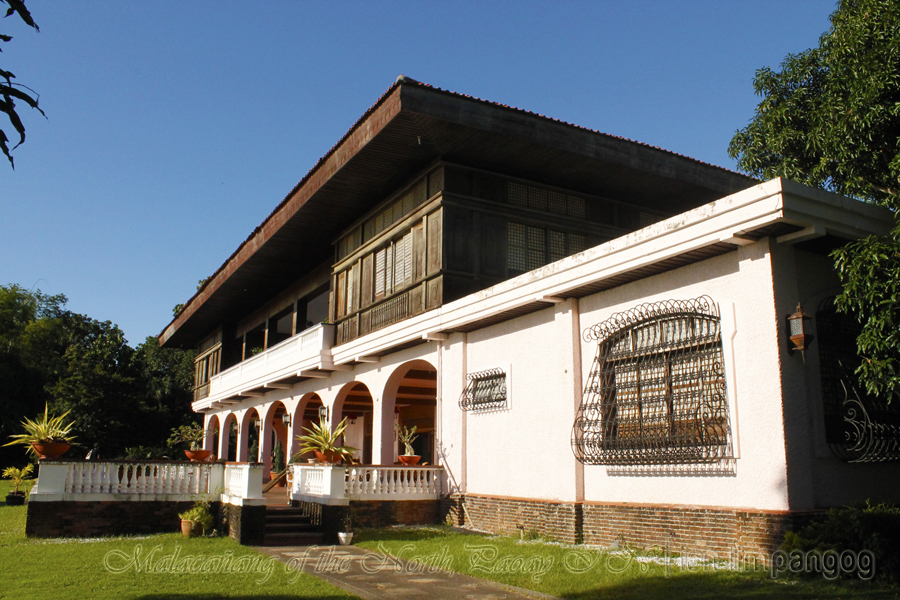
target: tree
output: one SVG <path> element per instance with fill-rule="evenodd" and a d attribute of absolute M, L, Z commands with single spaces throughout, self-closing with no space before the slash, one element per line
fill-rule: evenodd
<path fill-rule="evenodd" d="M 753 120 L 733 137 L 728 150 L 742 171 L 766 179 L 779 176 L 873 202 L 896 211 L 900 208 L 900 3 L 896 0 L 841 0 L 831 18 L 832 28 L 820 37 L 819 46 L 786 58 L 778 72 L 765 67 L 757 71 L 753 88 L 762 98 Z M 874 236 L 850 244 L 833 253 L 844 289 L 837 299 L 838 309 L 855 315 L 863 327 L 857 346 L 862 360 L 858 373 L 866 389 L 889 400 L 900 393 L 900 352 L 898 328 L 900 324 L 900 224 L 888 236 Z"/>
<path fill-rule="evenodd" d="M 25 128 L 18 114 L 15 101 L 19 100 L 25 103 L 45 116 L 44 112 L 38 107 L 38 100 L 34 91 L 26 86 L 12 81 L 16 75 L 0 68 L 0 112 L 4 113 L 19 136 L 19 140 L 13 148 L 13 150 L 25 141 Z M 0 4 L 9 6 L 5 18 L 15 13 L 29 26 L 39 31 L 38 26 L 34 21 L 23 0 L 0 0 Z M 14 169 L 14 161 L 8 144 L 10 140 L 4 131 L 0 128 L 0 148 Z M 0 42 L 8 42 L 12 40 L 11 36 L 0 33 Z"/>
<path fill-rule="evenodd" d="M 89 448 L 99 441 L 103 456 L 110 458 L 123 454 L 126 448 L 140 446 L 162 446 L 172 428 L 197 418 L 189 411 L 192 397 L 193 352 L 160 348 L 157 339 L 150 337 L 136 349 L 129 347 L 121 329 L 108 321 L 99 321 L 65 310 L 65 295 L 52 296 L 15 285 L 0 286 L 0 442 L 19 431 L 22 418 L 36 416 L 47 401 L 57 414 L 70 409 L 78 442 Z M 0 447 L 0 462 L 6 463 L 24 459 L 20 448 Z"/>

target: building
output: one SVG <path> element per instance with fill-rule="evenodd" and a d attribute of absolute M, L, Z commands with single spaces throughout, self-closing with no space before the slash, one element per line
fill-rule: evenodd
<path fill-rule="evenodd" d="M 852 360 L 852 327 L 830 305 L 839 287 L 827 252 L 849 240 L 890 230 L 892 215 L 886 210 L 783 180 L 759 181 L 653 147 L 422 84 L 401 76 L 204 284 L 159 336 L 163 346 L 198 348 L 194 410 L 205 414 L 208 447 L 223 459 L 271 464 L 274 443 L 296 453 L 295 436 L 323 413 L 333 425 L 348 417 L 347 441 L 363 464 L 393 465 L 399 457 L 395 426 L 417 426 L 416 450 L 424 463 L 440 466 L 445 489 L 441 515 L 486 531 L 533 531 L 562 541 L 608 544 L 614 541 L 692 551 L 766 555 L 796 518 L 822 508 L 866 499 L 897 500 L 898 448 L 895 412 L 842 391 L 838 362 Z M 810 316 L 805 351 L 795 353 L 788 318 L 799 306 Z M 870 420 L 854 430 L 844 411 L 849 402 L 860 402 Z"/>

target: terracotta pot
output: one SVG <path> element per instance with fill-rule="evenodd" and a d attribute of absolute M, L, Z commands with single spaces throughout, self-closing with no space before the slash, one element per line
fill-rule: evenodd
<path fill-rule="evenodd" d="M 20 506 L 24 505 L 25 499 L 25 491 L 20 491 L 18 492 L 9 492 L 6 498 L 6 504 L 13 506 Z"/>
<path fill-rule="evenodd" d="M 211 452 L 210 450 L 185 450 L 185 455 L 192 461 L 203 462 L 210 456 Z"/>
<path fill-rule="evenodd" d="M 191 537 L 194 527 L 194 523 L 189 520 L 181 520 L 181 529 L 183 536 L 187 537 Z"/>
<path fill-rule="evenodd" d="M 323 453 L 318 451 L 314 451 L 315 454 L 319 462 L 334 464 L 340 463 L 342 459 L 341 455 L 333 451 L 327 451 Z"/>
<path fill-rule="evenodd" d="M 399 455 L 399 460 L 402 464 L 410 466 L 418 464 L 421 458 L 421 455 Z"/>
<path fill-rule="evenodd" d="M 40 459 L 54 459 L 59 457 L 69 450 L 71 446 L 68 442 L 36 442 L 31 444 L 39 456 Z"/>

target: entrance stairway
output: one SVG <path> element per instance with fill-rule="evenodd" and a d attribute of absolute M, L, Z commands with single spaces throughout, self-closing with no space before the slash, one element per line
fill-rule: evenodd
<path fill-rule="evenodd" d="M 266 500 L 265 546 L 298 546 L 321 545 L 323 535 L 320 527 L 312 523 L 312 519 L 304 514 L 303 509 L 291 507 L 288 502 L 287 487 L 274 487 L 262 494 Z"/>
<path fill-rule="evenodd" d="M 267 506 L 266 511 L 265 534 L 265 546 L 298 546 L 321 545 L 323 535 L 320 527 L 312 523 L 310 517 L 305 515 L 302 509 L 285 505 L 280 507 Z"/>

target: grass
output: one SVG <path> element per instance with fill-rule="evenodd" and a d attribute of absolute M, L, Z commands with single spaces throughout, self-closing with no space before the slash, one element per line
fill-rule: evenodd
<path fill-rule="evenodd" d="M 124 537 L 87 540 L 69 539 L 64 540 L 25 538 L 25 507 L 6 506 L 0 499 L 0 571 L 2 575 L 0 599 L 24 600 L 53 598 L 176 599 L 250 598 L 354 598 L 342 591 L 315 578 L 296 571 L 229 538 L 185 538 L 178 534 L 165 534 L 142 537 Z M 0 480 L 0 497 L 4 498 L 11 486 L 8 480 Z M 192 566 L 208 572 L 177 572 Z"/>
<path fill-rule="evenodd" d="M 709 564 L 683 568 L 643 561 L 653 556 L 626 551 L 615 553 L 537 541 L 523 542 L 517 538 L 466 534 L 445 527 L 397 528 L 359 531 L 354 541 L 357 545 L 411 561 L 410 573 L 427 573 L 430 564 L 451 570 L 568 599 L 662 599 L 666 600 L 738 598 L 747 599 L 840 599 L 846 598 L 887 599 L 900 598 L 900 592 L 885 585 L 856 580 L 831 582 L 823 579 L 772 579 L 767 570 L 737 570 L 715 569 Z"/>

